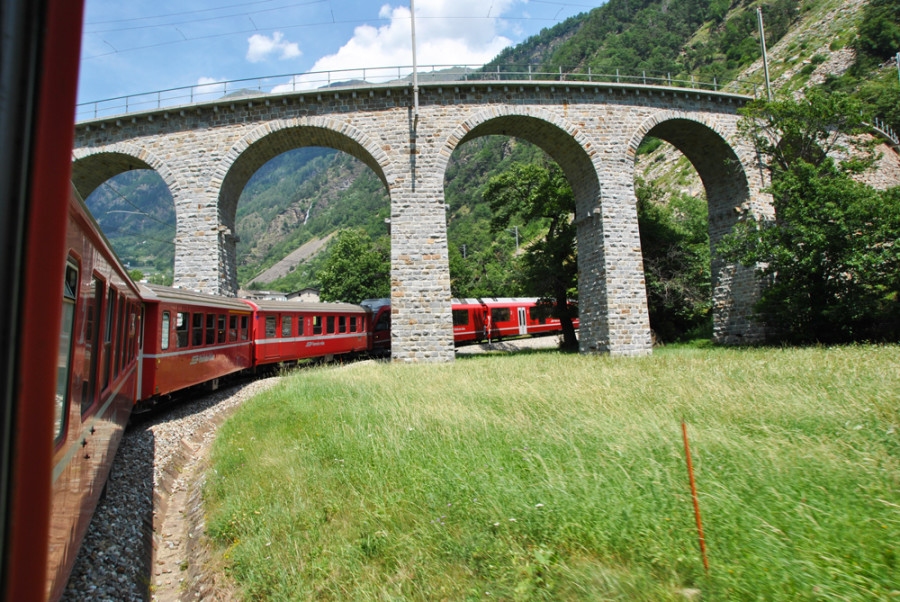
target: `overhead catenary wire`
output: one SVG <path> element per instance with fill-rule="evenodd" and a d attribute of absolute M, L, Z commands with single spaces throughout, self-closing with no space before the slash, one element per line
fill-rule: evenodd
<path fill-rule="evenodd" d="M 107 181 L 102 184 L 113 192 L 113 193 L 132 207 L 140 214 L 167 227 L 176 228 L 176 225 L 170 222 L 163 221 L 144 211 L 137 205 L 129 199 L 120 191 L 108 181 Z"/>
<path fill-rule="evenodd" d="M 113 52 L 100 53 L 84 57 L 84 61 L 124 53 L 157 48 L 189 42 L 208 40 L 232 36 L 259 33 L 260 29 L 243 29 L 228 32 L 189 37 L 151 44 L 120 49 Z M 352 25 L 377 23 L 387 23 L 398 19 L 382 18 L 361 20 L 325 21 L 311 23 L 290 25 L 281 25 L 276 28 L 266 28 L 262 31 L 282 31 L 315 27 L 326 25 Z M 440 19 L 444 20 L 455 19 L 478 20 L 485 20 L 487 17 L 457 16 L 442 16 L 440 17 L 417 17 L 418 20 Z M 528 17 L 502 17 L 508 21 L 538 21 L 557 22 L 559 19 Z"/>

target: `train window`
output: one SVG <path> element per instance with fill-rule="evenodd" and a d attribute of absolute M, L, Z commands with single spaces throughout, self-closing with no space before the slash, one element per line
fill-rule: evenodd
<path fill-rule="evenodd" d="M 136 327 L 137 313 L 135 303 L 131 303 L 129 307 L 128 342 L 128 360 L 129 362 L 133 360 L 135 355 L 136 337 Z"/>
<path fill-rule="evenodd" d="M 63 306 L 57 372 L 57 385 L 54 408 L 54 442 L 60 442 L 65 432 L 69 395 L 69 373 L 72 357 L 74 318 L 79 276 L 77 267 L 71 264 L 67 264 L 64 280 Z"/>
<path fill-rule="evenodd" d="M 292 336 L 292 316 L 282 316 L 282 321 L 281 336 L 286 338 Z"/>
<path fill-rule="evenodd" d="M 124 367 L 125 349 L 125 345 L 126 341 L 125 336 L 126 317 L 125 310 L 125 296 L 119 296 L 118 314 L 119 316 L 117 329 L 116 352 L 116 368 L 115 373 L 118 377 L 119 370 Z"/>
<path fill-rule="evenodd" d="M 237 315 L 229 315 L 229 341 L 232 342 L 237 341 Z"/>
<path fill-rule="evenodd" d="M 170 329 L 170 311 L 164 311 L 162 315 L 161 328 L 161 349 L 166 351 L 169 347 Z"/>
<path fill-rule="evenodd" d="M 265 338 L 277 338 L 277 316 L 266 316 L 265 321 Z"/>
<path fill-rule="evenodd" d="M 85 330 L 85 340 L 84 366 L 88 367 L 84 374 L 84 379 L 82 387 L 81 412 L 83 416 L 92 405 L 94 400 L 99 355 L 100 336 L 101 332 L 102 302 L 105 295 L 105 286 L 104 282 L 95 277 L 92 284 L 93 294 L 88 300 L 86 311 L 87 322 Z"/>
<path fill-rule="evenodd" d="M 175 316 L 176 344 L 178 348 L 184 348 L 188 347 L 189 341 L 189 334 L 190 316 L 189 312 L 177 312 Z"/>
<path fill-rule="evenodd" d="M 346 333 L 346 316 L 339 316 L 338 319 L 338 332 L 341 333 Z"/>
<path fill-rule="evenodd" d="M 305 321 L 303 316 L 299 316 L 297 321 L 298 325 L 298 331 L 297 335 L 299 336 L 303 336 L 304 332 L 304 321 Z"/>
<path fill-rule="evenodd" d="M 226 316 L 221 313 L 218 317 L 217 340 L 218 343 L 222 343 L 226 342 Z"/>
<path fill-rule="evenodd" d="M 460 310 L 452 310 L 453 326 L 465 326 L 469 324 L 469 311 L 464 309 Z"/>
<path fill-rule="evenodd" d="M 350 319 L 350 329 L 349 327 L 350 332 L 356 332 L 357 330 L 357 317 L 355 316 L 351 316 Z"/>
<path fill-rule="evenodd" d="M 204 313 L 194 313 L 192 319 L 192 346 L 201 346 L 203 343 L 203 335 Z"/>
<path fill-rule="evenodd" d="M 313 332 L 314 335 L 318 335 L 322 334 L 322 316 L 312 316 Z"/>
<path fill-rule="evenodd" d="M 241 332 L 241 340 L 245 341 L 248 340 L 248 325 L 249 317 L 246 315 L 241 316 L 241 324 L 240 328 Z"/>
<path fill-rule="evenodd" d="M 334 334 L 335 330 L 335 317 L 333 316 L 328 316 L 327 319 L 327 334 Z"/>
<path fill-rule="evenodd" d="M 215 343 L 215 324 L 216 314 L 206 314 L 206 331 L 205 344 L 209 345 Z"/>
<path fill-rule="evenodd" d="M 496 323 L 510 320 L 510 309 L 507 307 L 502 307 L 498 308 L 491 308 L 491 318 L 492 322 L 496 324 Z"/>
<path fill-rule="evenodd" d="M 384 311 L 378 318 L 377 322 L 375 326 L 375 331 L 381 331 L 390 330 L 391 320 L 390 321 L 391 316 L 388 311 Z"/>
<path fill-rule="evenodd" d="M 107 307 L 105 327 L 102 351 L 101 365 L 102 375 L 101 381 L 102 385 L 101 390 L 105 390 L 109 386 L 110 380 L 112 356 L 112 335 L 115 321 L 116 291 L 110 287 L 107 300 Z"/>
<path fill-rule="evenodd" d="M 546 305 L 537 305 L 529 308 L 529 317 L 531 321 L 541 324 L 545 324 L 551 317 L 551 308 Z"/>

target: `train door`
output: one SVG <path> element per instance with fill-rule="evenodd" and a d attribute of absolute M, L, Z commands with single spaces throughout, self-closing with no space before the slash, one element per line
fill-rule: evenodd
<path fill-rule="evenodd" d="M 288 314 L 281 314 L 281 341 L 279 344 L 281 359 L 297 358 L 295 350 L 296 342 L 292 340 L 295 328 L 294 324 L 295 320 L 295 316 Z"/>
<path fill-rule="evenodd" d="M 262 319 L 264 320 L 262 336 L 260 338 L 264 339 L 259 347 L 261 347 L 261 355 L 264 360 L 271 360 L 277 358 L 279 353 L 278 328 L 278 315 L 265 315 Z"/>
<path fill-rule="evenodd" d="M 519 335 L 528 335 L 528 328 L 526 311 L 526 307 L 522 306 L 517 308 L 519 329 Z"/>

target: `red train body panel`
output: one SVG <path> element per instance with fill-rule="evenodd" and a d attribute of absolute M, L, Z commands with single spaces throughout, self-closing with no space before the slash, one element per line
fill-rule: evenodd
<path fill-rule="evenodd" d="M 253 331 L 254 364 L 258 366 L 304 359 L 356 353 L 369 351 L 371 345 L 370 326 L 370 313 L 362 306 L 338 303 L 303 303 L 268 301 L 245 301 L 254 308 Z"/>
<path fill-rule="evenodd" d="M 252 309 L 248 304 L 239 300 L 202 294 L 179 289 L 151 285 L 142 287 L 145 311 L 145 336 L 141 367 L 139 400 L 143 402 L 247 369 L 253 366 L 253 355 L 251 347 Z"/>
<path fill-rule="evenodd" d="M 137 389 L 138 348 L 141 329 L 139 293 L 84 206 L 74 195 L 69 204 L 61 326 L 56 356 L 57 373 L 54 418 L 52 492 L 46 585 L 48 598 L 56 599 L 61 593 L 91 519 L 133 406 Z"/>

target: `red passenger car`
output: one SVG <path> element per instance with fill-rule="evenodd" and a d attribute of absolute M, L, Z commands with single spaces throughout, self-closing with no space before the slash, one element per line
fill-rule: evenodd
<path fill-rule="evenodd" d="M 370 314 L 364 307 L 342 303 L 305 303 L 270 301 L 244 301 L 255 310 L 253 330 L 254 352 L 254 364 L 258 366 L 280 362 L 287 362 L 316 357 L 330 358 L 334 356 L 368 351 L 370 343 Z"/>
<path fill-rule="evenodd" d="M 562 332 L 560 320 L 552 315 L 552 308 L 538 304 L 538 298 L 482 298 L 480 299 L 456 299 L 452 301 L 454 340 L 457 345 L 471 342 L 492 341 L 507 337 L 548 334 Z M 576 329 L 579 325 L 576 317 L 572 323 Z"/>
<path fill-rule="evenodd" d="M 145 305 L 144 344 L 139 399 L 144 403 L 179 390 L 207 382 L 215 389 L 219 378 L 252 367 L 251 336 L 251 308 L 243 301 L 161 286 L 145 285 L 141 290 Z"/>
<path fill-rule="evenodd" d="M 140 331 L 140 299 L 138 289 L 116 257 L 84 205 L 73 193 L 69 204 L 62 309 L 62 321 L 56 357 L 57 375 L 54 415 L 52 490 L 46 592 L 50 599 L 56 599 L 62 592 L 110 469 L 136 397 Z"/>

